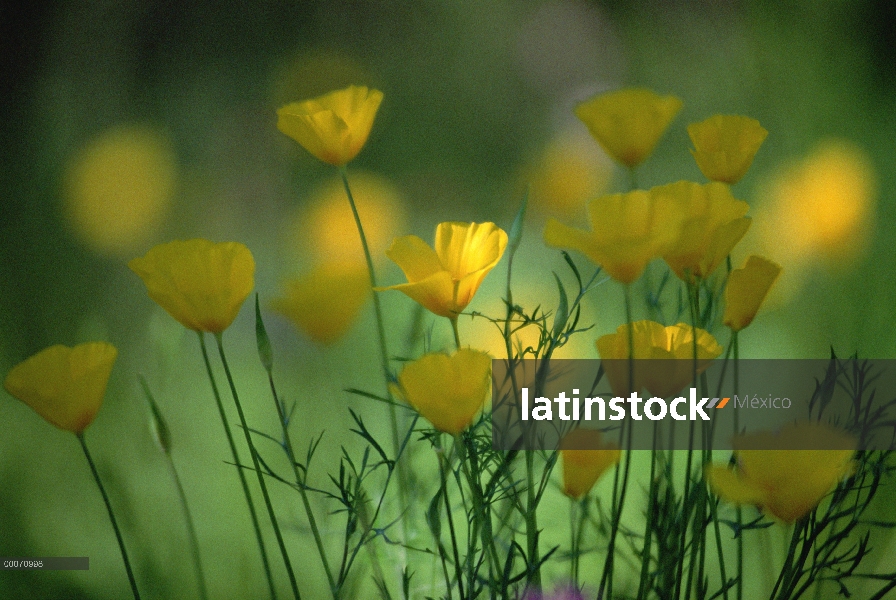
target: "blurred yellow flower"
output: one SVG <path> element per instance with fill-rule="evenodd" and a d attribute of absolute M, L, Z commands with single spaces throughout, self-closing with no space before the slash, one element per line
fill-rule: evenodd
<path fill-rule="evenodd" d="M 255 261 L 249 249 L 242 244 L 234 242 L 216 243 L 203 239 L 194 239 L 186 241 L 175 241 L 155 246 L 145 256 L 131 260 L 128 265 L 143 281 L 151 298 L 188 329 L 216 333 L 224 332 L 235 319 L 243 302 L 254 287 Z"/>
<path fill-rule="evenodd" d="M 754 504 L 765 512 L 785 522 L 792 522 L 804 516 L 817 506 L 823 498 L 839 481 L 853 472 L 856 440 L 843 432 L 818 422 L 786 425 L 778 434 L 756 433 L 734 437 L 734 445 L 737 465 L 734 469 L 720 465 L 705 465 L 705 476 L 712 490 L 723 499 L 736 504 Z"/>
<path fill-rule="evenodd" d="M 361 86 L 351 86 L 345 89 L 334 91 L 314 99 L 289 104 L 279 109 L 277 126 L 280 131 L 295 140 L 319 160 L 337 166 L 343 166 L 352 160 L 362 149 L 368 138 L 377 112 L 383 97 L 381 91 Z"/>
<path fill-rule="evenodd" d="M 96 253 L 111 256 L 129 255 L 136 248 L 151 240 L 165 220 L 174 194 L 177 175 L 176 162 L 170 141 L 163 133 L 147 126 L 127 125 L 106 130 L 78 151 L 67 166 L 64 179 L 64 212 L 76 235 Z"/>
<path fill-rule="evenodd" d="M 768 133 L 756 120 L 745 116 L 733 115 L 715 115 L 699 123 L 689 124 L 687 130 L 695 149 L 691 151 L 702 173 L 710 180 L 732 184 L 740 180 L 748 170 L 756 153 L 764 141 Z"/>
<path fill-rule="evenodd" d="M 12 368 L 4 382 L 4 387 L 13 396 L 25 403 L 47 421 L 59 428 L 80 435 L 93 421 L 102 403 L 110 374 L 118 353 L 113 345 L 103 342 L 92 342 L 78 345 L 72 348 L 61 345 L 55 345 L 45 349 Z"/>
<path fill-rule="evenodd" d="M 485 277 L 498 263 L 508 243 L 507 233 L 492 223 L 470 223 L 444 222 L 437 226 L 435 238 L 435 250 L 418 237 L 413 235 L 400 237 L 394 240 L 387 254 L 405 273 L 409 283 L 376 289 L 380 291 L 390 289 L 399 290 L 435 314 L 453 319 L 469 304 Z"/>
<path fill-rule="evenodd" d="M 486 353 L 466 348 L 449 355 L 438 353 L 427 354 L 415 361 L 407 364 L 398 377 L 397 395 L 401 396 L 438 430 L 454 435 L 458 434 L 468 427 L 485 404 L 491 389 L 491 357 Z"/>
<path fill-rule="evenodd" d="M 339 176 L 327 181 L 309 195 L 308 199 L 297 207 L 287 227 L 285 241 L 288 247 L 288 254 L 298 259 L 310 254 L 315 262 L 340 263 L 364 261 L 364 254 L 351 208 L 347 201 L 343 183 Z M 396 186 L 386 178 L 370 171 L 354 170 L 352 174 L 351 187 L 356 206 L 362 223 L 373 260 L 384 259 L 383 254 L 398 232 L 405 229 L 406 216 L 401 195 Z"/>
<path fill-rule="evenodd" d="M 682 181 L 654 188 L 650 191 L 655 197 L 667 199 L 677 206 L 682 223 L 677 240 L 662 256 L 679 278 L 687 282 L 707 278 L 728 255 L 750 227 L 751 219 L 745 215 L 750 207 L 747 203 L 736 199 L 732 196 L 729 186 L 714 181 L 703 185 L 693 182 Z"/>
<path fill-rule="evenodd" d="M 765 232 L 766 243 L 787 266 L 792 261 L 819 257 L 836 262 L 848 262 L 858 257 L 867 246 L 871 238 L 869 234 L 875 213 L 877 183 L 871 159 L 863 149 L 846 140 L 829 140 L 818 145 L 814 151 L 800 163 L 786 169 L 774 179 L 767 192 L 769 199 L 769 226 Z"/>
<path fill-rule="evenodd" d="M 330 344 L 342 337 L 351 326 L 371 292 L 369 275 L 366 266 L 363 262 L 344 264 L 326 264 L 318 267 L 302 277 L 286 282 L 286 291 L 283 297 L 275 299 L 271 304 L 272 308 L 288 318 L 314 341 Z"/>
<path fill-rule="evenodd" d="M 743 268 L 733 270 L 729 275 L 725 291 L 725 309 L 723 322 L 734 331 L 739 331 L 751 323 L 772 286 L 780 274 L 781 266 L 760 256 L 750 256 Z"/>
<path fill-rule="evenodd" d="M 682 108 L 681 100 L 673 96 L 660 96 L 648 89 L 640 88 L 627 88 L 611 92 L 601 94 L 577 106 L 575 113 L 609 155 L 630 168 L 637 166 L 650 155 L 670 123 Z"/>
<path fill-rule="evenodd" d="M 587 495 L 604 472 L 619 462 L 621 453 L 617 445 L 612 442 L 603 442 L 600 431 L 577 428 L 569 433 L 561 440 L 560 451 L 562 466 L 563 493 L 570 498 L 578 500 Z"/>
<path fill-rule="evenodd" d="M 540 213 L 572 219 L 580 218 L 584 213 L 586 201 L 605 192 L 612 176 L 612 164 L 585 132 L 581 132 L 578 136 L 568 131 L 552 139 L 526 169 L 524 180 L 529 186 L 530 207 Z"/>
<path fill-rule="evenodd" d="M 634 366 L 635 390 L 629 390 L 629 341 L 628 324 L 620 325 L 615 333 L 602 336 L 596 341 L 596 346 L 613 393 L 623 397 L 646 388 L 653 397 L 668 398 L 678 393 L 692 382 L 694 371 L 694 327 L 683 323 L 667 326 L 648 320 L 632 322 L 633 356 L 636 360 Z M 722 352 L 722 348 L 708 331 L 697 328 L 697 374 L 702 373 Z"/>
<path fill-rule="evenodd" d="M 631 283 L 638 279 L 649 262 L 658 257 L 677 240 L 681 213 L 676 205 L 663 198 L 658 202 L 656 197 L 648 191 L 636 190 L 625 194 L 615 194 L 592 199 L 587 206 L 592 231 L 586 231 L 569 227 L 554 219 L 549 219 L 544 232 L 544 242 L 551 247 L 577 250 L 601 267 L 613 278 L 623 283 Z"/>

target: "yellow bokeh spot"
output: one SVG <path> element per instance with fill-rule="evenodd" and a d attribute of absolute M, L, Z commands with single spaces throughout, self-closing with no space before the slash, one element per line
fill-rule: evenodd
<path fill-rule="evenodd" d="M 562 133 L 549 142 L 527 169 L 524 178 L 530 187 L 530 201 L 533 208 L 544 214 L 568 219 L 583 218 L 587 201 L 605 192 L 612 177 L 613 167 L 608 157 L 595 145 L 590 137 L 584 134 Z"/>
<path fill-rule="evenodd" d="M 164 221 L 172 201 L 177 177 L 176 161 L 170 141 L 163 133 L 151 127 L 139 125 L 124 125 L 107 130 L 80 149 L 72 158 L 65 173 L 64 205 L 65 215 L 77 237 L 98 254 L 109 256 L 128 256 L 151 240 Z"/>
<path fill-rule="evenodd" d="M 766 242 L 777 250 L 784 262 L 819 258 L 841 263 L 850 262 L 860 256 L 868 243 L 875 210 L 877 184 L 871 161 L 862 149 L 844 140 L 831 140 L 821 144 L 803 161 L 785 170 L 772 181 L 769 194 L 771 218 L 766 233 Z"/>
<path fill-rule="evenodd" d="M 310 254 L 315 262 L 329 262 L 352 263 L 364 260 L 363 250 L 354 218 L 341 178 L 337 177 L 324 184 L 304 203 L 296 210 L 286 241 L 291 248 Z M 406 216 L 400 192 L 390 181 L 383 177 L 370 172 L 351 170 L 348 175 L 350 185 L 374 262 L 385 260 L 385 250 L 396 235 L 405 229 Z"/>

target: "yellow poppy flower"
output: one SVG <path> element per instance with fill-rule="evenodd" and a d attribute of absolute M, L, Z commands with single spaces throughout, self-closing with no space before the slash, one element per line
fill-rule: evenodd
<path fill-rule="evenodd" d="M 601 94 L 577 106 L 575 113 L 578 118 L 583 121 L 598 142 L 611 157 L 630 168 L 637 166 L 650 155 L 670 123 L 682 108 L 681 100 L 673 96 L 660 96 L 648 89 L 640 88 L 628 88 Z"/>
<path fill-rule="evenodd" d="M 617 445 L 612 442 L 603 442 L 601 433 L 596 430 L 575 429 L 565 436 L 560 442 L 560 451 L 562 466 L 563 493 L 570 498 L 578 500 L 588 494 L 600 477 L 611 467 L 619 462 L 621 453 Z"/>
<path fill-rule="evenodd" d="M 650 192 L 658 198 L 667 199 L 678 207 L 682 221 L 677 240 L 662 256 L 679 278 L 687 282 L 708 277 L 725 258 L 745 234 L 751 224 L 751 219 L 745 215 L 749 208 L 748 203 L 733 198 L 729 186 L 713 181 L 702 185 L 693 182 L 682 181 L 653 188 Z"/>
<path fill-rule="evenodd" d="M 729 275 L 725 292 L 725 299 L 726 303 L 723 322 L 734 331 L 739 331 L 751 323 L 769 291 L 781 272 L 781 267 L 777 264 L 762 257 L 756 256 L 750 256 L 743 268 L 733 270 Z"/>
<path fill-rule="evenodd" d="M 762 433 L 748 434 L 736 437 L 733 442 L 738 466 L 734 469 L 719 465 L 706 465 L 705 476 L 712 490 L 722 498 L 735 504 L 754 504 L 765 512 L 785 522 L 792 522 L 804 516 L 817 506 L 839 481 L 853 472 L 856 441 L 843 432 L 818 422 L 786 425 L 778 434 Z"/>
<path fill-rule="evenodd" d="M 620 325 L 615 333 L 602 336 L 595 342 L 613 393 L 623 398 L 634 391 L 645 389 L 654 397 L 667 398 L 678 393 L 693 381 L 694 327 L 683 323 L 667 326 L 648 320 L 632 322 L 632 333 L 635 363 L 634 374 L 635 390 L 629 390 L 629 342 L 628 324 Z M 722 352 L 722 348 L 708 331 L 697 328 L 697 374 L 702 373 Z"/>
<path fill-rule="evenodd" d="M 491 378 L 491 358 L 487 353 L 466 348 L 459 350 L 451 356 L 439 353 L 428 354 L 406 365 L 398 377 L 397 395 L 401 396 L 438 430 L 454 435 L 458 434 L 468 427 L 484 405 L 490 392 Z"/>
<path fill-rule="evenodd" d="M 236 317 L 242 304 L 254 286 L 255 261 L 247 246 L 235 242 L 215 243 L 201 238 L 185 241 L 174 241 L 153 247 L 144 257 L 132 259 L 128 264 L 129 268 L 141 277 L 151 298 L 188 329 L 217 333 L 226 330 Z"/>
<path fill-rule="evenodd" d="M 591 231 L 580 230 L 565 225 L 554 219 L 549 219 L 544 232 L 544 242 L 551 247 L 577 250 L 604 269 L 611 277 L 623 283 L 631 283 L 638 279 L 649 262 L 658 257 L 677 240 L 682 212 L 676 205 L 664 199 L 658 202 L 656 197 L 647 191 L 636 190 L 628 193 L 608 195 L 591 200 L 587 205 Z"/>
<path fill-rule="evenodd" d="M 376 289 L 380 291 L 390 289 L 399 290 L 435 314 L 453 319 L 469 304 L 485 277 L 498 263 L 506 247 L 508 240 L 507 233 L 492 223 L 468 223 L 446 222 L 438 225 L 435 237 L 435 250 L 415 235 L 405 236 L 395 239 L 386 254 L 402 269 L 409 283 Z"/>
<path fill-rule="evenodd" d="M 695 147 L 691 152 L 702 173 L 710 180 L 732 184 L 740 180 L 749 168 L 757 151 L 769 133 L 754 119 L 745 116 L 723 115 L 715 115 L 702 122 L 688 125 L 687 131 Z"/>
<path fill-rule="evenodd" d="M 383 97 L 382 91 L 361 86 L 351 86 L 345 89 L 331 92 L 318 98 L 289 104 L 279 109 L 277 126 L 280 131 L 295 140 L 319 160 L 337 166 L 343 166 L 352 160 L 362 149 L 368 138 L 377 112 Z"/>
<path fill-rule="evenodd" d="M 369 275 L 364 263 L 356 264 L 334 264 L 321 266 L 299 279 L 291 280 L 286 284 L 287 290 L 285 296 L 274 300 L 271 307 L 287 317 L 313 340 L 327 344 L 333 343 L 345 334 L 355 319 L 371 292 Z"/>
<path fill-rule="evenodd" d="M 117 357 L 117 350 L 113 345 L 103 342 L 92 342 L 78 345 L 72 348 L 61 345 L 55 345 L 41 351 L 13 368 L 4 380 L 4 387 L 10 394 L 25 403 L 46 420 L 58 428 L 80 435 L 93 421 L 102 403 L 112 368 Z"/>

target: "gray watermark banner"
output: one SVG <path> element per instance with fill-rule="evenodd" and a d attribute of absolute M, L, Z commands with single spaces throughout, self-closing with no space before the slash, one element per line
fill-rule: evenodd
<path fill-rule="evenodd" d="M 860 450 L 887 450 L 896 448 L 896 360 L 892 360 L 830 359 L 746 359 L 697 362 L 689 359 L 584 360 L 518 361 L 512 364 L 504 360 L 493 360 L 492 418 L 493 446 L 501 450 L 552 450 L 560 448 L 563 439 L 574 429 L 594 430 L 601 435 L 575 436 L 579 449 L 599 449 L 609 442 L 630 449 L 709 450 L 755 449 L 760 450 L 827 450 L 852 446 Z"/>

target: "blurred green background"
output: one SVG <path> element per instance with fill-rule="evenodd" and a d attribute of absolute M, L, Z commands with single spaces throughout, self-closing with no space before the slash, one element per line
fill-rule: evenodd
<path fill-rule="evenodd" d="M 626 190 L 627 176 L 609 162 L 571 112 L 575 104 L 598 92 L 634 84 L 681 97 L 685 107 L 638 175 L 640 187 L 702 177 L 691 157 L 685 126 L 719 112 L 752 115 L 770 132 L 751 170 L 733 192 L 753 206 L 754 226 L 734 255 L 736 265 L 754 251 L 780 261 L 786 270 L 767 309 L 741 338 L 746 356 L 823 358 L 830 350 L 869 357 L 894 358 L 896 206 L 896 8 L 886 0 L 839 0 L 690 2 L 478 1 L 473 0 L 256 2 L 232 3 L 99 0 L 3 4 L 0 10 L 3 116 L 0 128 L 0 372 L 51 344 L 106 339 L 121 349 L 104 407 L 86 436 L 118 508 L 146 598 L 194 598 L 185 534 L 164 463 L 153 443 L 136 374 L 145 374 L 173 429 L 174 455 L 196 517 L 213 597 L 248 598 L 264 594 L 257 553 L 202 367 L 197 340 L 152 303 L 126 261 L 169 239 L 198 237 L 244 242 L 255 254 L 257 288 L 263 307 L 282 292 L 283 278 L 299 276 L 341 252 L 359 253 L 346 204 L 329 189 L 335 173 L 276 130 L 276 108 L 350 84 L 375 86 L 386 94 L 368 144 L 348 169 L 363 188 L 362 217 L 369 221 L 382 284 L 403 282 L 399 270 L 381 255 L 393 236 L 414 232 L 429 242 L 439 221 L 493 221 L 507 229 L 529 183 L 534 203 L 516 270 L 521 304 L 556 303 L 552 269 L 565 273 L 558 253 L 544 249 L 540 232 L 547 215 L 580 224 L 585 200 L 601 192 Z M 0 404 L 0 556 L 91 556 L 90 572 L 0 572 L 0 598 L 125 598 L 127 585 L 104 509 L 74 438 L 55 429 L 3 392 Z M 351 424 L 345 406 L 359 407 L 384 432 L 383 411 L 341 391 L 348 387 L 378 389 L 380 378 L 369 302 L 341 340 L 320 345 L 279 315 L 264 311 L 275 349 L 278 381 L 301 415 L 294 434 L 299 448 L 326 429 L 313 476 L 323 483 Z M 225 339 L 253 426 L 275 432 L 276 419 L 255 352 L 252 312 L 246 306 Z M 449 346 L 450 329 L 427 314 L 413 336 L 414 307 L 402 294 L 384 294 L 392 352 L 405 357 Z M 326 589 L 296 499 L 287 489 L 275 493 L 309 598 Z M 597 357 L 592 340 L 622 323 L 621 291 L 609 283 L 588 299 L 587 316 L 597 327 L 569 346 L 566 356 Z M 486 282 L 470 309 L 500 314 L 503 264 Z M 500 347 L 485 321 L 460 320 L 464 342 L 495 351 Z"/>

